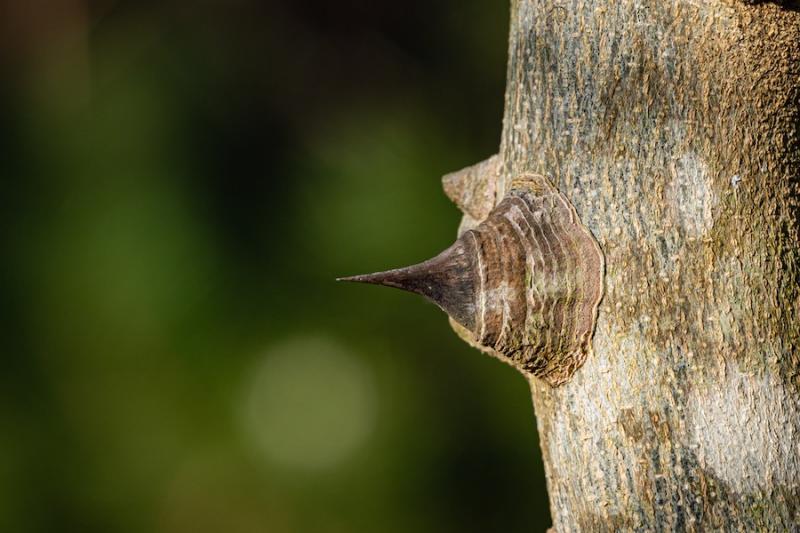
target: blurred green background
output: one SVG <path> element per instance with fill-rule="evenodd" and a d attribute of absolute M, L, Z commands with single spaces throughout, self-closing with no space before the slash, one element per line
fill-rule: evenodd
<path fill-rule="evenodd" d="M 334 277 L 405 265 L 430 257 L 451 243 L 461 216 L 441 192 L 440 176 L 493 154 L 500 139 L 509 6 L 490 0 L 368 2 L 218 0 L 214 1 L 13 0 L 0 4 L 0 125 L 3 367 L 0 378 L 0 531 L 165 532 L 542 532 L 550 523 L 531 401 L 525 380 L 510 368 L 465 346 L 452 332 L 443 313 L 420 298 L 388 289 L 334 283 Z"/>

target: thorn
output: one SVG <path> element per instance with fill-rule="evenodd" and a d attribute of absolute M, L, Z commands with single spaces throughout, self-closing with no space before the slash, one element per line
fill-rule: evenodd
<path fill-rule="evenodd" d="M 352 282 L 361 283 L 380 284 L 374 280 L 374 279 L 380 276 L 384 272 L 378 272 L 376 273 L 343 277 L 336 278 L 336 282 Z"/>
<path fill-rule="evenodd" d="M 368 274 L 359 275 L 337 278 L 336 281 L 361 283 L 388 286 L 417 292 L 412 289 L 406 287 L 403 281 L 414 276 L 414 273 L 410 272 L 414 267 L 420 265 L 415 265 L 411 267 L 402 268 Z"/>
<path fill-rule="evenodd" d="M 422 295 L 437 305 L 456 321 L 469 329 L 474 328 L 477 293 L 480 282 L 477 278 L 474 254 L 469 254 L 460 240 L 437 256 L 421 263 L 407 267 L 369 274 L 337 278 L 337 281 L 364 283 L 392 287 Z"/>

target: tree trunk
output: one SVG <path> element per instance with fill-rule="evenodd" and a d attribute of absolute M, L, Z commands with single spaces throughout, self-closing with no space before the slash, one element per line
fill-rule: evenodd
<path fill-rule="evenodd" d="M 731 0 L 513 0 L 508 81 L 496 196 L 501 199 L 513 176 L 528 171 L 546 175 L 572 203 L 601 246 L 606 260 L 605 289 L 593 342 L 593 353 L 568 383 L 554 388 L 535 378 L 530 381 L 546 471 L 555 531 L 686 530 L 800 530 L 800 255 L 798 234 L 800 157 L 800 12 L 786 5 L 745 3 Z"/>

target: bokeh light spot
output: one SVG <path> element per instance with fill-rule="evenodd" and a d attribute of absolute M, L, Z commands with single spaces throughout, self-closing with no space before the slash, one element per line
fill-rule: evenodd
<path fill-rule="evenodd" d="M 332 340 L 316 337 L 295 339 L 270 347 L 256 365 L 246 386 L 243 417 L 245 433 L 253 446 L 269 465 L 298 470 L 316 470 L 334 467 L 352 455 L 365 441 L 373 428 L 375 417 L 375 396 L 371 375 L 361 360 L 350 351 Z"/>

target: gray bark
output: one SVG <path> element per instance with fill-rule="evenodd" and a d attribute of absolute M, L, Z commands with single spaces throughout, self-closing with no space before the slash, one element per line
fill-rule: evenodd
<path fill-rule="evenodd" d="M 786 6 L 711 0 L 513 0 L 505 116 L 496 199 L 501 199 L 513 176 L 528 171 L 548 176 L 572 202 L 582 220 L 598 240 L 606 258 L 605 292 L 590 357 L 567 384 L 554 388 L 534 378 L 531 387 L 544 459 L 554 527 L 558 531 L 621 531 L 800 530 L 800 291 L 799 210 L 800 140 L 800 13 Z"/>

